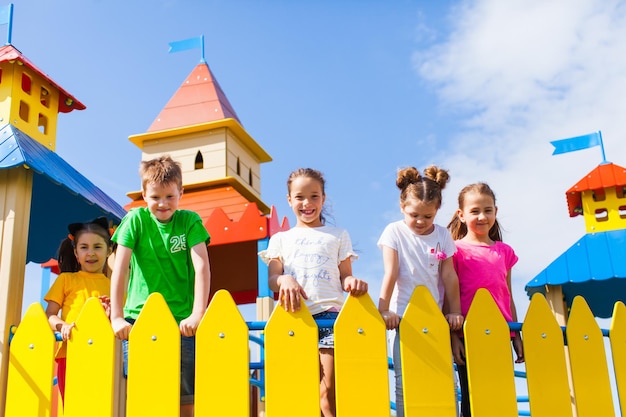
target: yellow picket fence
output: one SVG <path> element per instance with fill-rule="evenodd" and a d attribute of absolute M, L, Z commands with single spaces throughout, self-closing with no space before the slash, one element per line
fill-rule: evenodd
<path fill-rule="evenodd" d="M 178 328 L 161 296 L 153 293 L 149 298 L 130 335 L 129 372 L 125 405 L 119 405 L 119 346 L 97 299 L 89 300 L 80 315 L 68 346 L 67 384 L 64 416 L 85 416 L 170 417 L 178 415 L 179 393 L 179 335 Z M 614 416 L 616 402 L 611 385 L 604 336 L 583 298 L 575 299 L 564 336 L 544 298 L 537 293 L 531 301 L 522 329 L 525 353 L 530 414 L 534 417 L 593 417 Z M 390 397 L 387 342 L 385 326 L 371 298 L 367 296 L 349 297 L 335 323 L 337 410 L 338 417 L 390 416 Z M 219 291 L 213 299 L 197 332 L 196 387 L 196 416 L 250 416 L 250 357 L 247 325 L 227 291 Z M 264 366 L 265 415 L 269 417 L 319 417 L 319 363 L 317 353 L 317 325 L 305 308 L 292 314 L 276 307 L 265 327 Z M 424 287 L 417 287 L 400 327 L 406 416 L 457 416 L 448 327 L 436 304 Z M 465 323 L 467 364 L 474 417 L 511 417 L 519 415 L 509 329 L 488 292 L 479 290 Z M 11 341 L 5 417 L 46 417 L 52 415 L 53 399 L 52 389 L 55 340 L 41 305 L 32 304 Z M 623 400 L 626 388 L 626 309 L 620 301 L 615 309 L 609 336 L 616 390 Z"/>

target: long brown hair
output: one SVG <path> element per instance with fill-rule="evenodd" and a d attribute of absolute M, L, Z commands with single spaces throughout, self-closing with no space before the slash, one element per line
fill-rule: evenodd
<path fill-rule="evenodd" d="M 465 202 L 465 197 L 468 193 L 473 192 L 479 194 L 486 195 L 492 198 L 495 206 L 496 200 L 495 194 L 488 184 L 480 182 L 465 186 L 460 192 L 458 198 L 458 206 L 460 210 L 463 210 Z M 451 220 L 447 226 L 454 240 L 459 240 L 466 236 L 468 232 L 467 225 L 461 221 L 458 215 L 458 211 L 456 211 Z M 501 228 L 496 218 L 496 221 L 489 231 L 489 238 L 495 241 L 502 241 Z"/>

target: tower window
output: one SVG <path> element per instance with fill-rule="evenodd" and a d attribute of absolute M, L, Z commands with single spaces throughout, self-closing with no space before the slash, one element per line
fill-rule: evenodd
<path fill-rule="evenodd" d="M 240 160 L 238 156 L 236 164 L 236 173 L 238 176 L 242 176 L 241 175 Z"/>
<path fill-rule="evenodd" d="M 608 212 L 606 208 L 602 208 L 600 209 L 596 209 L 595 212 L 595 217 L 598 222 L 601 222 L 608 221 Z"/>
<path fill-rule="evenodd" d="M 253 184 L 253 176 L 252 169 L 249 170 L 248 181 L 249 185 L 252 186 Z"/>
<path fill-rule="evenodd" d="M 626 219 L 626 207 L 625 205 L 618 207 L 618 213 L 620 218 L 622 219 Z"/>
<path fill-rule="evenodd" d="M 603 201 L 607 198 L 606 197 L 604 190 L 593 190 L 592 193 L 593 200 L 597 202 L 598 201 Z"/>
<path fill-rule="evenodd" d="M 22 74 L 22 84 L 21 82 L 22 89 L 25 93 L 30 94 L 31 92 L 31 79 L 27 74 L 23 73 Z"/>
<path fill-rule="evenodd" d="M 46 88 L 42 87 L 41 86 L 40 97 L 40 101 L 42 105 L 48 108 L 49 106 L 49 92 Z"/>
<path fill-rule="evenodd" d="M 48 132 L 48 118 L 44 115 L 40 113 L 38 119 L 38 127 L 39 131 L 43 134 L 47 134 Z"/>
<path fill-rule="evenodd" d="M 199 169 L 203 169 L 203 159 L 202 155 L 200 151 L 198 151 L 196 155 L 194 165 L 194 169 L 198 170 Z"/>
<path fill-rule="evenodd" d="M 20 101 L 19 114 L 19 116 L 23 121 L 28 122 L 29 118 L 29 108 L 28 104 L 22 101 Z"/>

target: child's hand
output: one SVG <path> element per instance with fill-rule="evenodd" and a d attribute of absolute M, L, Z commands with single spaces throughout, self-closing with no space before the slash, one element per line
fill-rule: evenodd
<path fill-rule="evenodd" d="M 125 320 L 126 319 L 119 317 L 121 318 L 116 318 L 111 321 L 112 328 L 116 337 L 121 340 L 128 340 L 129 335 L 132 325 Z"/>
<path fill-rule="evenodd" d="M 464 343 L 456 332 L 452 332 L 450 336 L 451 338 L 451 344 L 454 362 L 459 365 L 465 365 L 464 359 L 465 357 Z"/>
<path fill-rule="evenodd" d="M 368 286 L 367 282 L 359 279 L 352 276 L 346 276 L 343 281 L 343 287 L 344 291 L 348 292 L 354 296 L 359 296 L 365 294 L 368 290 Z"/>
<path fill-rule="evenodd" d="M 277 282 L 279 286 L 279 305 L 282 305 L 286 311 L 294 312 L 299 310 L 301 306 L 300 297 L 307 299 L 309 298 L 304 290 L 291 275 L 282 275 L 278 277 Z"/>
<path fill-rule="evenodd" d="M 524 354 L 523 349 L 523 344 L 521 336 L 519 332 L 518 333 L 517 331 L 515 336 L 512 340 L 513 347 L 515 352 L 516 352 L 517 360 L 516 358 L 515 363 L 521 363 L 525 362 Z"/>
<path fill-rule="evenodd" d="M 61 327 L 60 331 L 63 341 L 65 341 L 69 340 L 71 334 L 71 330 L 75 327 L 75 322 L 71 322 L 73 323 L 63 323 Z"/>
<path fill-rule="evenodd" d="M 463 325 L 464 319 L 464 317 L 459 313 L 449 313 L 445 315 L 445 317 L 449 324 L 451 330 L 456 331 L 461 330 Z"/>
<path fill-rule="evenodd" d="M 194 336 L 202 318 L 202 315 L 198 316 L 193 314 L 188 317 L 184 319 L 180 322 L 179 328 L 182 335 L 188 337 Z"/>
<path fill-rule="evenodd" d="M 381 314 L 382 317 L 385 322 L 387 330 L 391 330 L 396 329 L 399 325 L 400 320 L 400 316 L 393 312 L 388 310 L 386 311 L 382 311 Z"/>

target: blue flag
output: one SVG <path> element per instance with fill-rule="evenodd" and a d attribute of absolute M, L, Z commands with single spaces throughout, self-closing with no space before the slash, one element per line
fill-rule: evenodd
<path fill-rule="evenodd" d="M 202 36 L 168 43 L 170 47 L 168 52 L 171 53 L 179 52 L 194 49 L 201 49 L 201 62 L 205 62 L 204 57 L 204 35 L 200 35 Z"/>
<path fill-rule="evenodd" d="M 600 145 L 602 144 L 601 136 L 599 132 L 589 134 L 550 142 L 555 148 L 552 155 L 554 155 L 576 151 L 585 149 Z"/>

